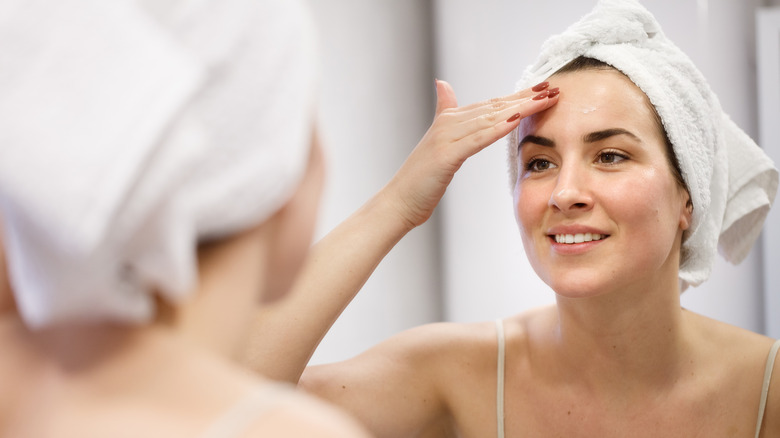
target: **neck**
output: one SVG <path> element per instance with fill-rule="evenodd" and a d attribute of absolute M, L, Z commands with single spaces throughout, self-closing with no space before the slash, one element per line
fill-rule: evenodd
<path fill-rule="evenodd" d="M 589 387 L 625 394 L 630 393 L 633 388 L 640 392 L 652 388 L 657 389 L 667 387 L 685 372 L 685 352 L 690 350 L 687 346 L 684 314 L 680 305 L 678 288 L 675 276 L 674 281 L 668 281 L 594 297 L 573 299 L 558 296 L 557 344 L 569 361 L 563 364 L 566 372 L 583 379 Z"/>
<path fill-rule="evenodd" d="M 165 339 L 171 337 L 170 330 L 161 327 L 149 326 L 139 328 L 106 323 L 62 325 L 38 330 L 29 330 L 17 314 L 6 313 L 0 317 L 0 340 L 7 346 L 12 346 L 19 355 L 27 357 L 39 363 L 47 363 L 68 374 L 76 375 L 93 371 L 95 367 L 116 362 L 121 362 L 120 358 L 124 358 L 130 353 L 138 351 L 152 339 Z"/>

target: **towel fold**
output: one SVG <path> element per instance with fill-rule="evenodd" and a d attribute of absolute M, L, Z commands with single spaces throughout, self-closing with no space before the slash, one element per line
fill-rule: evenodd
<path fill-rule="evenodd" d="M 141 323 L 154 316 L 153 290 L 172 302 L 182 301 L 197 283 L 195 248 L 200 241 L 233 233 L 260 223 L 279 209 L 295 189 L 308 159 L 313 109 L 315 67 L 311 29 L 300 3 L 239 0 L 184 2 L 156 0 L 156 11 L 133 0 L 16 0 L 0 5 L 0 96 L 0 149 L 0 207 L 11 284 L 23 318 L 30 327 L 39 328 L 62 322 L 104 320 Z"/>
<path fill-rule="evenodd" d="M 634 0 L 600 0 L 594 10 L 562 33 L 552 37 L 544 43 L 538 60 L 527 68 L 518 84 L 518 89 L 527 88 L 547 78 L 569 62 L 581 56 L 597 59 L 611 65 L 626 75 L 646 94 L 658 113 L 680 164 L 683 177 L 689 188 L 694 208 L 691 227 L 684 233 L 679 276 L 684 287 L 700 284 L 709 277 L 717 250 L 731 263 L 739 263 L 745 258 L 758 236 L 777 192 L 778 172 L 771 160 L 723 111 L 718 100 L 704 77 L 687 56 L 665 36 L 659 24 L 649 11 Z M 510 137 L 509 153 L 511 184 L 515 184 L 518 134 L 516 129 Z"/>

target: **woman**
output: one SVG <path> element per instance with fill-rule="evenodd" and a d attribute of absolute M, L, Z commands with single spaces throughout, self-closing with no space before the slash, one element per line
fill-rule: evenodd
<path fill-rule="evenodd" d="M 726 257 L 738 262 L 752 245 L 777 187 L 777 171 L 752 141 L 726 118 L 699 72 L 665 37 L 651 15 L 634 1 L 602 1 L 594 12 L 545 45 L 539 62 L 528 70 L 523 85 L 545 78 L 562 92 L 548 110 L 524 118 L 509 143 L 517 219 L 527 255 L 538 275 L 555 291 L 557 304 L 493 323 L 428 325 L 404 332 L 345 362 L 303 368 L 317 342 L 384 255 L 407 232 L 427 219 L 459 164 L 478 149 L 461 149 L 457 132 L 450 134 L 451 146 L 441 151 L 422 141 L 392 181 L 356 213 L 318 243 L 290 299 L 282 304 L 276 316 L 296 314 L 290 333 L 311 343 L 262 347 L 284 352 L 289 364 L 265 371 L 294 382 L 300 376 L 300 386 L 349 410 L 379 436 L 666 436 L 777 436 L 780 432 L 780 384 L 769 379 L 778 345 L 774 340 L 681 309 L 679 296 L 683 288 L 706 280 L 718 243 Z M 442 135 L 436 128 L 458 117 L 450 88 L 439 82 L 437 116 L 427 136 Z"/>
<path fill-rule="evenodd" d="M 365 437 L 364 430 L 344 414 L 287 386 L 254 375 L 239 364 L 246 328 L 260 302 L 267 303 L 289 287 L 310 243 L 322 176 L 322 157 L 313 132 L 314 73 L 309 25 L 299 2 L 199 2 L 157 1 L 152 2 L 29 1 L 5 7 L 1 33 L 19 36 L 2 42 L 7 59 L 2 75 L 14 86 L 4 91 L 0 188 L 0 420 L 0 436 L 37 438 L 70 436 L 219 437 L 279 436 Z"/>

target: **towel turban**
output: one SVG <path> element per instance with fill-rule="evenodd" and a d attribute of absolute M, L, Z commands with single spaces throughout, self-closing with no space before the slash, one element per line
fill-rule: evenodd
<path fill-rule="evenodd" d="M 229 235 L 263 222 L 285 203 L 297 187 L 308 159 L 316 82 L 312 26 L 299 1 L 207 0 L 190 2 L 117 0 L 22 0 L 5 2 L 0 7 L 0 120 L 0 208 L 10 280 L 20 312 L 28 327 L 37 328 L 73 321 L 114 321 L 139 324 L 150 320 L 155 312 L 152 291 L 158 291 L 165 300 L 175 303 L 186 299 L 197 283 L 196 249 L 199 242 Z"/>

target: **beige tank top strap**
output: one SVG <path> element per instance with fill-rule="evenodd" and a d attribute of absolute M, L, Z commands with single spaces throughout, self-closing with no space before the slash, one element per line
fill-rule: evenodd
<path fill-rule="evenodd" d="M 760 400 L 755 438 L 759 438 L 760 433 L 765 411 L 768 394 L 772 373 L 774 367 L 775 359 L 780 348 L 780 339 L 778 339 L 772 346 L 769 353 L 766 364 Z"/>
<path fill-rule="evenodd" d="M 505 339 L 503 321 L 499 319 L 496 322 L 498 351 L 497 358 L 497 378 L 496 399 L 497 403 L 496 407 L 497 423 L 497 434 L 498 438 L 504 438 L 504 376 L 505 354 Z"/>
<path fill-rule="evenodd" d="M 260 385 L 217 418 L 201 436 L 201 438 L 231 438 L 240 436 L 260 417 L 279 405 L 280 401 L 295 394 L 295 387 L 291 384 L 275 382 Z"/>

